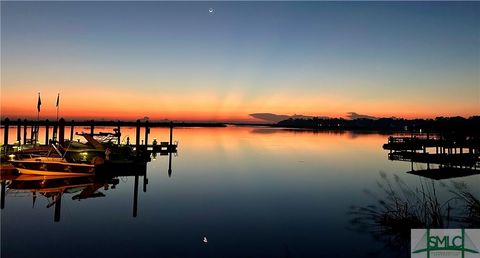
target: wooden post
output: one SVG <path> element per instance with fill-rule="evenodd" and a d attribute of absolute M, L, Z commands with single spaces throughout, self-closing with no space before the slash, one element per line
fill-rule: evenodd
<path fill-rule="evenodd" d="M 58 126 L 58 131 L 59 131 L 58 135 L 59 143 L 62 144 L 64 143 L 65 131 L 65 121 L 62 117 L 59 121 Z"/>
<path fill-rule="evenodd" d="M 148 146 L 148 141 L 149 129 L 150 131 L 148 124 L 149 124 L 148 119 L 145 123 L 145 146 Z"/>
<path fill-rule="evenodd" d="M 138 198 L 138 192 L 139 176 L 137 175 L 135 175 L 134 190 L 134 194 L 133 211 L 133 217 L 137 217 Z"/>
<path fill-rule="evenodd" d="M 146 192 L 147 190 L 147 186 L 148 182 L 147 173 L 145 169 L 145 172 L 143 176 L 143 192 Z"/>
<path fill-rule="evenodd" d="M 34 143 L 37 144 L 39 143 L 39 120 L 38 120 L 34 122 L 33 121 L 34 127 Z"/>
<path fill-rule="evenodd" d="M 170 122 L 170 145 L 172 145 L 173 133 L 173 122 Z"/>
<path fill-rule="evenodd" d="M 118 121 L 117 129 L 118 131 L 117 142 L 119 146 L 121 143 L 121 130 L 120 121 Z"/>
<path fill-rule="evenodd" d="M 24 123 L 24 127 L 23 140 L 23 144 L 26 144 L 27 134 L 27 121 L 25 118 Z"/>
<path fill-rule="evenodd" d="M 18 119 L 17 130 L 17 140 L 19 147 L 21 144 L 21 119 Z"/>
<path fill-rule="evenodd" d="M 52 138 L 53 142 L 56 142 L 58 137 L 58 120 L 55 124 L 54 122 L 53 130 L 52 135 L 53 133 Z"/>
<path fill-rule="evenodd" d="M 137 120 L 136 123 L 136 148 L 137 156 L 139 152 L 140 140 L 140 120 Z"/>
<path fill-rule="evenodd" d="M 94 131 L 94 120 L 91 120 L 90 133 L 93 137 Z"/>
<path fill-rule="evenodd" d="M 1 198 L 0 209 L 4 209 L 5 207 L 5 203 L 6 187 L 6 182 L 7 181 L 3 180 L 1 182 Z"/>
<path fill-rule="evenodd" d="M 168 172 L 168 176 L 171 177 L 172 171 L 171 165 L 172 163 L 172 152 L 169 151 L 169 163 Z"/>
<path fill-rule="evenodd" d="M 49 143 L 49 121 L 48 119 L 44 122 L 46 122 L 45 129 L 46 130 L 45 135 L 45 144 L 48 145 Z"/>
<path fill-rule="evenodd" d="M 61 211 L 61 207 L 62 193 L 58 193 L 57 197 L 56 195 L 55 205 L 54 218 L 54 222 L 59 222 L 60 220 Z"/>
<path fill-rule="evenodd" d="M 35 126 L 33 121 L 31 125 L 30 135 L 30 139 L 33 144 L 35 140 L 35 135 L 34 130 Z"/>
<path fill-rule="evenodd" d="M 5 118 L 4 123 L 4 145 L 7 146 L 8 146 L 9 130 L 9 125 L 10 121 L 9 118 Z"/>
<path fill-rule="evenodd" d="M 70 137 L 70 141 L 73 141 L 74 132 L 75 128 L 74 124 L 74 120 L 72 120 L 71 123 Z"/>

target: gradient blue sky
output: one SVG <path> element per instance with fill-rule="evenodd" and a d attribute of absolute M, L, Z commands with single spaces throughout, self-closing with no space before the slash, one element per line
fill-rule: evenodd
<path fill-rule="evenodd" d="M 249 113 L 262 112 L 314 115 L 341 116 L 350 111 L 380 116 L 431 117 L 439 115 L 467 115 L 480 114 L 480 2 L 1 2 L 2 116 L 35 116 L 37 92 L 42 92 L 44 116 L 54 115 L 56 94 L 61 92 L 63 116 L 116 117 L 134 118 L 146 115 L 156 118 L 215 120 L 247 119 Z"/>

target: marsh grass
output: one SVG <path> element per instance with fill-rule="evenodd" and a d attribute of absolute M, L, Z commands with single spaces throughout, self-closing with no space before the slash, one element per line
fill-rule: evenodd
<path fill-rule="evenodd" d="M 440 181 L 420 178 L 420 184 L 414 187 L 408 186 L 398 175 L 393 175 L 393 179 L 384 172 L 380 172 L 380 179 L 377 183 L 378 191 L 363 190 L 365 194 L 373 200 L 372 204 L 365 206 L 350 206 L 348 213 L 351 217 L 349 229 L 360 232 L 368 232 L 376 239 L 385 243 L 386 247 L 398 251 L 397 257 L 409 257 L 411 228 L 449 228 L 453 227 L 470 228 L 478 228 L 480 224 L 480 202 L 478 197 L 463 183 L 452 181 L 447 184 Z M 438 188 L 446 188 L 447 196 L 439 198 Z"/>

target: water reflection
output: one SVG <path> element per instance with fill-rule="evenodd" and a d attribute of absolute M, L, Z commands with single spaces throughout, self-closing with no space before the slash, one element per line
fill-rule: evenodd
<path fill-rule="evenodd" d="M 409 168 L 410 163 L 389 161 L 381 147 L 387 137 L 370 133 L 353 137 L 349 134 L 296 132 L 274 129 L 275 133 L 267 134 L 255 133 L 253 127 L 229 127 L 224 128 L 178 128 L 176 136 L 182 143 L 178 159 L 174 153 L 165 155 L 157 153 L 147 165 L 148 173 L 135 175 L 128 171 L 112 178 L 119 184 L 108 183 L 108 191 L 99 183 L 83 193 L 90 198 L 72 200 L 73 196 L 81 196 L 82 191 L 62 194 L 60 223 L 53 223 L 54 207 L 46 208 L 47 198 L 39 193 L 33 210 L 31 192 L 24 198 L 14 198 L 9 191 L 10 178 L 6 179 L 6 208 L 2 213 L 2 250 L 6 257 L 48 257 L 60 251 L 68 257 L 314 257 L 356 257 L 381 249 L 383 242 L 373 240 L 369 234 L 354 234 L 346 227 L 354 227 L 350 222 L 356 215 L 346 213 L 350 204 L 366 208 L 371 203 L 380 207 L 376 199 L 358 195 L 365 187 L 376 193 L 375 182 L 378 178 L 378 170 L 384 170 L 394 185 L 394 173 L 412 188 L 419 177 L 405 173 Z M 162 139 L 169 134 L 165 129 L 152 129 L 151 137 Z M 54 241 L 59 244 L 39 255 L 35 252 Z M 109 228 L 100 234 L 92 234 L 90 229 Z M 382 257 L 393 257 L 391 249 L 383 250 Z M 436 190 L 442 191 L 446 189 L 436 180 Z M 478 181 L 474 177 L 468 186 L 474 188 Z M 105 243 L 117 246 L 108 250 L 104 249 Z M 94 198 L 91 192 L 105 195 Z M 377 198 L 387 198 L 381 191 Z M 445 196 L 437 193 L 440 202 Z M 39 241 L 38 234 L 45 234 Z M 18 224 L 26 225 L 19 229 Z M 466 221 L 472 220 L 465 216 Z"/>
<path fill-rule="evenodd" d="M 48 202 L 46 208 L 54 207 L 54 222 L 60 221 L 61 215 L 61 206 L 63 198 L 70 198 L 78 201 L 106 196 L 105 192 L 116 188 L 119 183 L 119 179 L 114 177 L 101 177 L 97 176 L 77 177 L 60 177 L 54 178 L 50 176 L 19 175 L 11 180 L 2 180 L 2 201 L 6 195 L 25 197 L 31 196 L 32 200 L 32 208 L 35 208 L 35 204 L 38 198 L 46 198 Z M 7 187 L 6 192 L 3 188 L 4 184 Z M 134 176 L 138 179 L 138 174 Z"/>
<path fill-rule="evenodd" d="M 54 176 L 26 175 L 20 174 L 16 171 L 2 171 L 1 184 L 1 209 L 5 209 L 5 202 L 6 196 L 28 197 L 32 197 L 32 208 L 34 208 L 38 198 L 45 198 L 47 202 L 46 208 L 54 207 L 54 222 L 59 222 L 61 218 L 61 214 L 62 198 L 68 198 L 79 201 L 107 196 L 107 191 L 116 190 L 120 182 L 120 178 L 134 178 L 133 199 L 133 207 L 132 216 L 137 218 L 138 212 L 138 193 L 139 189 L 140 177 L 143 177 L 143 192 L 147 192 L 148 179 L 147 174 L 147 167 L 145 163 L 144 166 L 138 166 L 133 169 L 124 170 L 120 169 L 114 171 L 110 171 L 92 176 Z M 169 156 L 168 167 L 168 176 L 172 177 L 172 154 L 177 152 L 153 152 L 151 156 L 155 157 L 159 154 Z"/>

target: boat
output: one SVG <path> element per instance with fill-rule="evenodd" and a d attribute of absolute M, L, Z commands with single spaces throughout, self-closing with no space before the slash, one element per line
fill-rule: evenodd
<path fill-rule="evenodd" d="M 13 165 L 21 174 L 46 175 L 58 176 L 67 175 L 72 175 L 85 176 L 94 174 L 95 169 L 95 165 L 91 164 L 73 163 L 66 161 L 61 158 L 39 157 L 38 158 L 34 158 L 10 161 Z"/>
<path fill-rule="evenodd" d="M 121 146 L 117 144 L 113 144 L 110 140 L 114 134 L 104 133 L 100 133 L 95 135 L 103 137 L 103 141 L 96 140 L 93 135 L 85 134 L 78 134 L 86 139 L 87 143 L 75 142 L 71 141 L 63 144 L 52 144 L 47 152 L 41 155 L 31 153 L 27 151 L 16 154 L 15 159 L 9 161 L 21 174 L 31 174 L 49 176 L 62 176 L 66 175 L 83 176 L 95 174 L 97 172 L 105 172 L 121 168 L 135 167 L 139 165 L 144 164 L 148 161 L 145 157 L 136 155 L 130 146 Z"/>
<path fill-rule="evenodd" d="M 72 155 L 66 155 L 69 153 L 66 152 L 62 154 L 56 145 L 51 145 L 52 149 L 44 156 L 35 156 L 30 153 L 30 157 L 10 160 L 10 163 L 22 174 L 34 175 L 57 176 L 73 175 L 78 176 L 85 176 L 94 174 L 95 168 L 95 164 L 89 163 L 83 163 L 73 159 Z M 51 151 L 55 149 L 55 153 Z"/>

